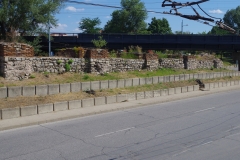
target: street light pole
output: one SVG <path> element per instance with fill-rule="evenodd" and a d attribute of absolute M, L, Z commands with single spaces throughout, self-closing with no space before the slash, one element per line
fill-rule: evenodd
<path fill-rule="evenodd" d="M 50 29 L 51 29 L 50 25 L 50 21 L 49 19 L 48 28 L 48 33 L 49 47 L 49 58 L 51 55 L 51 36 Z"/>
<path fill-rule="evenodd" d="M 185 25 L 184 26 L 183 21 L 182 19 L 181 28 L 181 34 L 183 34 L 183 27 L 185 26 L 189 26 L 187 24 Z"/>

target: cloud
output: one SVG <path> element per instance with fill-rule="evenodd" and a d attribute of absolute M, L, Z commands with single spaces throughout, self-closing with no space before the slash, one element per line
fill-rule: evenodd
<path fill-rule="evenodd" d="M 65 24 L 58 23 L 56 27 L 52 28 L 52 30 L 50 31 L 55 32 L 61 32 L 65 31 L 65 30 L 68 26 Z"/>
<path fill-rule="evenodd" d="M 223 14 L 224 12 L 219 9 L 215 10 L 209 10 L 209 13 L 218 14 Z"/>
<path fill-rule="evenodd" d="M 82 8 L 78 9 L 72 6 L 69 6 L 65 8 L 65 10 L 73 12 L 82 12 L 86 9 Z"/>
<path fill-rule="evenodd" d="M 112 16 L 107 16 L 104 18 L 110 19 L 111 17 Z"/>

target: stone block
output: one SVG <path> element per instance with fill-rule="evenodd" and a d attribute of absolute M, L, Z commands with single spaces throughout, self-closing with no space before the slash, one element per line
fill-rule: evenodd
<path fill-rule="evenodd" d="M 172 75 L 170 76 L 169 77 L 169 82 L 174 82 L 175 81 L 175 77 L 176 76 Z"/>
<path fill-rule="evenodd" d="M 234 81 L 235 86 L 236 85 L 239 85 L 239 81 L 235 80 L 237 81 Z"/>
<path fill-rule="evenodd" d="M 223 87 L 223 82 L 218 82 L 219 89 L 221 87 Z"/>
<path fill-rule="evenodd" d="M 132 79 L 125 79 L 125 85 L 123 86 L 128 87 L 134 86 L 133 85 Z"/>
<path fill-rule="evenodd" d="M 118 94 L 117 97 L 117 101 L 118 103 L 127 101 L 127 94 Z"/>
<path fill-rule="evenodd" d="M 22 112 L 20 112 L 22 117 L 26 116 L 37 115 L 37 109 L 38 111 L 37 107 L 38 109 L 37 105 L 33 105 L 33 106 L 20 107 L 20 111 Z"/>
<path fill-rule="evenodd" d="M 185 87 L 182 87 L 182 93 L 184 93 L 188 92 L 188 90 L 187 86 L 183 86 Z"/>
<path fill-rule="evenodd" d="M 180 75 L 174 75 L 174 81 L 180 81 Z"/>
<path fill-rule="evenodd" d="M 139 78 L 134 78 L 132 79 L 133 85 L 134 86 L 139 86 Z"/>
<path fill-rule="evenodd" d="M 36 88 L 36 95 L 39 96 L 44 96 L 48 95 L 48 85 L 37 85 Z"/>
<path fill-rule="evenodd" d="M 71 90 L 71 92 L 78 92 L 82 90 L 81 87 L 81 83 L 79 82 L 75 82 L 73 83 L 70 84 Z"/>
<path fill-rule="evenodd" d="M 112 89 L 117 88 L 117 80 L 109 80 L 109 88 Z"/>
<path fill-rule="evenodd" d="M 170 76 L 164 76 L 164 82 L 170 82 Z"/>
<path fill-rule="evenodd" d="M 194 75 L 193 74 L 189 74 L 189 79 L 194 79 Z"/>
<path fill-rule="evenodd" d="M 100 82 L 98 81 L 92 81 L 90 82 L 91 86 L 91 90 L 100 90 Z"/>
<path fill-rule="evenodd" d="M 125 86 L 125 80 L 123 79 L 119 79 L 121 80 L 117 80 L 117 88 L 124 88 Z"/>
<path fill-rule="evenodd" d="M 185 79 L 185 75 L 184 74 L 180 74 L 179 77 L 179 81 L 184 81 Z"/>
<path fill-rule="evenodd" d="M 139 81 L 140 85 L 145 85 L 146 83 L 146 79 L 144 78 L 139 78 Z"/>
<path fill-rule="evenodd" d="M 106 104 L 106 98 L 104 97 L 95 97 L 94 100 L 94 104 L 95 106 L 104 105 Z"/>
<path fill-rule="evenodd" d="M 137 100 L 140 99 L 144 99 L 145 97 L 145 93 L 143 92 L 138 92 L 136 93 L 137 99 Z"/>
<path fill-rule="evenodd" d="M 202 75 L 202 79 L 206 79 L 206 73 L 201 73 Z"/>
<path fill-rule="evenodd" d="M 54 105 L 54 111 L 61 111 L 68 110 L 68 102 L 66 101 L 62 102 L 55 102 Z"/>
<path fill-rule="evenodd" d="M 168 94 L 168 89 L 161 89 L 160 92 L 161 96 L 167 96 Z"/>
<path fill-rule="evenodd" d="M 230 85 L 233 86 L 235 85 L 235 81 L 230 81 Z"/>
<path fill-rule="evenodd" d="M 130 93 L 128 94 L 127 95 L 127 99 L 128 101 L 132 101 L 136 100 L 136 93 Z"/>
<path fill-rule="evenodd" d="M 153 98 L 154 96 L 153 91 L 146 91 L 144 92 L 146 100 L 148 98 Z"/>
<path fill-rule="evenodd" d="M 227 83 L 226 82 L 222 82 L 222 87 L 226 87 L 227 85 Z"/>
<path fill-rule="evenodd" d="M 187 92 L 191 92 L 194 91 L 194 87 L 192 86 L 187 86 Z"/>
<path fill-rule="evenodd" d="M 8 96 L 7 93 L 7 88 L 5 87 L 1 87 L 0 90 L 0 98 L 6 98 Z"/>
<path fill-rule="evenodd" d="M 91 89 L 91 85 L 90 82 L 81 82 L 81 89 L 82 91 L 86 91 Z"/>
<path fill-rule="evenodd" d="M 203 74 L 201 73 L 198 74 L 198 79 L 203 79 Z"/>
<path fill-rule="evenodd" d="M 160 97 L 161 95 L 161 94 L 160 90 L 155 90 L 153 91 L 154 97 Z"/>
<path fill-rule="evenodd" d="M 51 103 L 47 104 L 42 104 L 38 105 L 38 114 L 41 114 L 53 112 L 53 104 Z"/>
<path fill-rule="evenodd" d="M 182 88 L 180 87 L 176 87 L 175 90 L 175 94 L 179 94 L 182 93 Z"/>
<path fill-rule="evenodd" d="M 22 87 L 16 86 L 18 87 L 8 87 L 8 97 L 17 97 L 22 96 Z"/>
<path fill-rule="evenodd" d="M 116 103 L 117 101 L 117 96 L 115 95 L 113 96 L 107 96 L 106 99 L 106 103 L 109 104 Z"/>
<path fill-rule="evenodd" d="M 153 84 L 153 78 L 151 77 L 146 77 L 146 84 Z"/>
<path fill-rule="evenodd" d="M 86 99 L 82 99 L 82 107 L 93 107 L 94 105 L 94 98 L 90 98 Z"/>
<path fill-rule="evenodd" d="M 199 85 L 194 85 L 193 88 L 194 86 L 194 91 L 199 91 Z"/>
<path fill-rule="evenodd" d="M 103 80 L 105 81 L 100 81 L 100 89 L 108 89 L 109 87 L 108 88 L 109 83 L 108 80 Z"/>
<path fill-rule="evenodd" d="M 214 83 L 209 83 L 209 86 L 210 90 L 214 88 Z"/>
<path fill-rule="evenodd" d="M 194 79 L 199 79 L 199 74 L 198 73 L 194 73 L 193 76 Z"/>
<path fill-rule="evenodd" d="M 0 110 L 0 121 L 2 118 L 2 110 Z"/>
<path fill-rule="evenodd" d="M 210 74 L 209 73 L 205 73 L 205 79 L 209 79 L 210 78 Z"/>
<path fill-rule="evenodd" d="M 59 85 L 60 89 L 60 93 L 70 93 L 71 90 L 70 83 L 64 83 L 66 84 L 61 84 Z"/>
<path fill-rule="evenodd" d="M 206 90 L 210 90 L 210 85 L 211 84 L 207 83 L 206 82 L 204 90 L 205 89 Z"/>
<path fill-rule="evenodd" d="M 209 73 L 209 79 L 213 79 L 214 77 L 214 73 Z"/>
<path fill-rule="evenodd" d="M 25 96 L 35 96 L 35 86 L 23 86 L 22 89 L 22 95 Z"/>
<path fill-rule="evenodd" d="M 168 95 L 172 95 L 175 94 L 175 89 L 173 88 L 169 88 L 168 91 Z"/>
<path fill-rule="evenodd" d="M 231 86 L 231 81 L 227 81 L 226 84 L 226 86 Z"/>
<path fill-rule="evenodd" d="M 158 76 L 154 76 L 153 78 L 152 76 L 153 82 L 153 84 L 158 84 L 159 82 Z"/>
<path fill-rule="evenodd" d="M 6 108 L 2 109 L 2 119 L 8 119 L 20 117 L 20 108 L 18 107 L 14 108 Z"/>
<path fill-rule="evenodd" d="M 189 80 L 190 79 L 190 75 L 188 74 L 184 74 L 184 80 Z"/>
<path fill-rule="evenodd" d="M 159 83 L 163 83 L 164 81 L 164 76 L 159 76 L 158 79 L 159 79 Z"/>
<path fill-rule="evenodd" d="M 59 84 L 49 84 L 48 87 L 48 94 L 50 95 L 59 94 L 60 92 L 60 88 Z"/>
<path fill-rule="evenodd" d="M 217 82 L 214 83 L 214 88 L 219 88 L 219 83 Z"/>
<path fill-rule="evenodd" d="M 73 109 L 77 109 L 81 108 L 82 104 L 81 100 L 73 100 L 68 102 L 68 106 L 69 108 L 68 107 L 69 110 Z"/>

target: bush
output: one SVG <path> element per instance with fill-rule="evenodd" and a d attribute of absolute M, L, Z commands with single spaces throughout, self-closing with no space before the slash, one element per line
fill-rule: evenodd
<path fill-rule="evenodd" d="M 68 62 L 69 65 L 73 63 L 73 60 L 71 58 Z"/>
<path fill-rule="evenodd" d="M 62 63 L 62 61 L 61 60 L 57 60 L 57 63 L 58 65 Z"/>
<path fill-rule="evenodd" d="M 103 38 L 102 36 L 97 37 L 100 39 L 96 40 L 94 40 L 96 39 L 92 40 L 92 42 L 96 48 L 101 48 L 107 45 L 107 43 Z"/>
<path fill-rule="evenodd" d="M 67 71 L 68 73 L 71 69 L 71 68 L 70 64 L 66 63 L 65 66 L 66 73 Z"/>

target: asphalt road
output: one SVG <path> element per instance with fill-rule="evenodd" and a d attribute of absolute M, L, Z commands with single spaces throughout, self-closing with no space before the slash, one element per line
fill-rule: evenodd
<path fill-rule="evenodd" d="M 0 132 L 0 159 L 3 160 L 240 160 L 240 91 L 235 90 L 227 92 L 204 96 L 182 100 L 137 108 L 70 120 L 29 127 Z"/>

